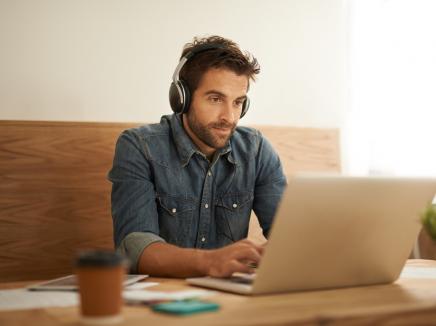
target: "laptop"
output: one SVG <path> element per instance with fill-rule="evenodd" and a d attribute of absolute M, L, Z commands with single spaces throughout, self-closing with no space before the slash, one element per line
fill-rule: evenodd
<path fill-rule="evenodd" d="M 390 283 L 396 280 L 412 250 L 414 243 L 421 228 L 420 215 L 436 194 L 436 179 L 379 177 L 319 176 L 300 175 L 290 179 L 277 211 L 266 249 L 255 275 L 235 274 L 229 278 L 200 277 L 186 279 L 189 284 L 243 294 L 267 294 Z"/>

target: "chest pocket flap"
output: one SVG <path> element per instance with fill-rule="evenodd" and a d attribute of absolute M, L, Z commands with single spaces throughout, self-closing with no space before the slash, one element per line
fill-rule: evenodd
<path fill-rule="evenodd" d="M 250 192 L 241 192 L 237 193 L 231 193 L 227 194 L 219 199 L 217 203 L 217 206 L 221 206 L 230 210 L 235 211 L 244 208 L 251 203 L 254 197 L 252 193 Z"/>
<path fill-rule="evenodd" d="M 193 210 L 195 206 L 195 200 L 187 198 L 183 196 L 174 196 L 162 195 L 158 195 L 157 197 L 160 205 L 167 213 L 173 216 L 176 216 L 183 213 L 188 212 Z"/>

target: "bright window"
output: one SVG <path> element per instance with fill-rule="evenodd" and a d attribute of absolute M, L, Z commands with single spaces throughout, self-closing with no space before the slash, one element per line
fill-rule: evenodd
<path fill-rule="evenodd" d="M 436 176 L 436 0 L 350 0 L 351 24 L 350 40 L 351 48 L 351 109 L 346 128 L 345 154 L 347 158 L 348 172 L 356 174 L 376 174 L 426 176 Z"/>

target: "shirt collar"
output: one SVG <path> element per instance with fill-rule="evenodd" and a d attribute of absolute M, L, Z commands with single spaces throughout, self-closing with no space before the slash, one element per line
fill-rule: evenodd
<path fill-rule="evenodd" d="M 173 114 L 168 116 L 170 123 L 173 135 L 173 139 L 175 143 L 177 150 L 181 159 L 182 166 L 186 166 L 194 153 L 197 153 L 204 156 L 187 134 L 183 126 L 181 114 Z M 226 156 L 228 161 L 234 164 L 237 164 L 234 159 L 232 155 L 232 142 L 230 138 L 230 142 L 224 147 L 218 150 L 219 157 Z"/>

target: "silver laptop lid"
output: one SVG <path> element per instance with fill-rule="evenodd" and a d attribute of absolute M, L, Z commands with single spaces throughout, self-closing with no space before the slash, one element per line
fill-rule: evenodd
<path fill-rule="evenodd" d="M 297 176 L 290 179 L 276 215 L 269 242 L 259 268 L 252 293 L 272 293 L 384 283 L 395 281 L 411 251 L 417 235 L 421 227 L 419 215 L 432 200 L 436 192 L 436 179 L 408 178 L 324 176 Z"/>

